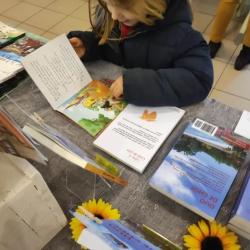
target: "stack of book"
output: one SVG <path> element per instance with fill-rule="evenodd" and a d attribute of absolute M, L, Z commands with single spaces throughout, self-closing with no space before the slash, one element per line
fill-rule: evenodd
<path fill-rule="evenodd" d="M 250 189 L 250 180 L 249 182 L 250 176 L 250 171 L 248 171 L 248 173 L 245 178 L 244 183 L 241 189 L 241 192 L 233 210 L 231 219 L 229 221 L 229 228 L 230 228 L 237 233 L 242 236 L 250 240 Z"/>

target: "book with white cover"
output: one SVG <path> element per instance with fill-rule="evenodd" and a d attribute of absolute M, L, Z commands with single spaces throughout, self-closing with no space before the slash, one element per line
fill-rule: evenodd
<path fill-rule="evenodd" d="M 234 131 L 235 131 L 236 134 L 240 135 L 249 139 L 250 139 L 250 112 L 245 110 L 246 111 L 243 111 L 240 119 Z"/>
<path fill-rule="evenodd" d="M 135 170 L 142 174 L 146 167 L 159 148 L 183 116 L 185 111 L 176 107 L 140 107 L 129 104 L 107 128 L 103 132 L 94 142 L 94 145 Z"/>

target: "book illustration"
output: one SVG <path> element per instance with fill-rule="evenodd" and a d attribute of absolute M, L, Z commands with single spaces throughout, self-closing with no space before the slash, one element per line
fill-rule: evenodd
<path fill-rule="evenodd" d="M 145 109 L 141 117 L 140 118 L 146 121 L 155 121 L 157 117 L 157 112 L 153 111 L 154 112 L 148 112 L 147 108 L 146 111 Z"/>
<path fill-rule="evenodd" d="M 178 152 L 183 152 L 187 155 L 195 155 L 200 152 L 202 152 L 207 155 L 209 155 L 214 159 L 216 164 L 224 164 L 230 167 L 234 167 L 237 171 L 246 157 L 246 151 L 239 147 L 233 144 L 231 144 L 226 140 L 225 140 L 223 136 L 219 137 L 217 133 L 213 136 L 206 134 L 201 131 L 192 128 L 188 126 L 184 133 L 181 144 L 176 143 L 176 148 Z"/>
<path fill-rule="evenodd" d="M 24 57 L 26 56 L 40 47 L 46 43 L 46 40 L 43 38 L 29 33 L 24 37 L 19 39 L 13 43 L 5 47 L 0 50 L 0 56 L 7 58 L 14 61 L 20 62 L 22 57 Z"/>
<path fill-rule="evenodd" d="M 210 220 L 215 218 L 224 199 L 236 175 L 239 168 L 245 160 L 246 154 L 245 150 L 229 143 L 225 140 L 217 136 L 210 135 L 195 128 L 190 124 L 186 129 L 175 145 L 165 159 L 150 181 L 151 186 L 155 188 L 159 191 L 206 218 Z"/>
<path fill-rule="evenodd" d="M 24 32 L 17 29 L 11 27 L 1 22 L 0 23 L 0 47 L 5 46 L 5 44 L 8 44 L 8 42 L 12 41 L 24 35 L 25 34 Z"/>
<path fill-rule="evenodd" d="M 61 112 L 75 121 L 82 127 L 87 130 L 90 134 L 94 136 L 106 127 L 125 107 L 125 102 L 116 100 L 112 98 L 108 83 L 99 81 L 98 80 L 94 80 L 89 84 L 82 90 L 79 93 L 59 107 L 60 112 Z"/>

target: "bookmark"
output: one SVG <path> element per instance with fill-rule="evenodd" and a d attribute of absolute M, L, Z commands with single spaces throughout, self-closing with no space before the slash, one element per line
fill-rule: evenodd
<path fill-rule="evenodd" d="M 160 244 L 162 249 L 165 250 L 181 250 L 181 249 L 178 245 L 174 244 L 174 243 L 157 232 L 151 228 L 143 224 L 142 227 L 142 231 L 146 237 L 150 238 L 153 241 L 158 244 Z"/>
<path fill-rule="evenodd" d="M 111 174 L 106 171 L 101 169 L 94 166 L 89 163 L 88 162 L 84 168 L 85 169 L 88 171 L 98 175 L 115 183 L 123 186 L 127 186 L 128 185 L 128 181 L 125 180 L 117 176 Z"/>

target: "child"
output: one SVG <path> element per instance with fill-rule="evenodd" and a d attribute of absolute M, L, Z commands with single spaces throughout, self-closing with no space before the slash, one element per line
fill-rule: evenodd
<path fill-rule="evenodd" d="M 199 102 L 206 98 L 211 88 L 213 80 L 213 70 L 207 44 L 203 39 L 200 33 L 193 30 L 191 26 L 191 11 L 187 0 L 98 0 L 100 5 L 95 14 L 96 21 L 94 27 L 94 31 L 90 32 L 73 31 L 68 34 L 71 43 L 79 56 L 83 62 L 91 61 L 101 59 L 109 61 L 127 68 L 123 75 L 114 81 L 111 87 L 112 94 L 116 98 L 122 97 L 129 103 L 146 106 L 161 106 L 165 105 L 174 106 L 184 106 Z"/>
<path fill-rule="evenodd" d="M 214 23 L 212 27 L 212 31 L 211 32 L 209 45 L 211 58 L 215 57 L 217 52 L 221 46 L 221 42 L 226 29 L 232 17 L 239 2 L 239 0 L 221 0 L 218 7 L 216 14 Z M 236 70 L 240 70 L 244 68 L 247 64 L 250 64 L 250 19 L 249 19 L 246 32 L 244 36 L 243 45 L 242 49 L 237 57 L 235 62 L 234 67 Z"/>

